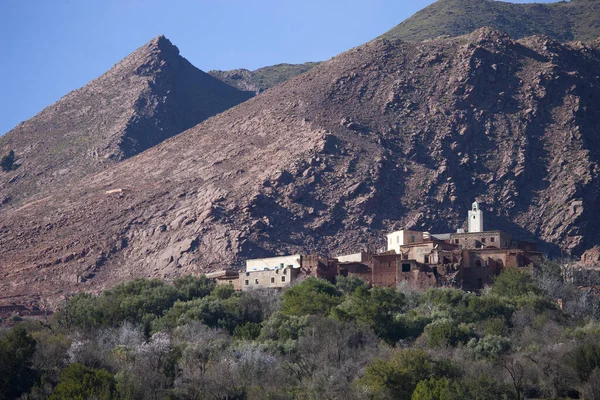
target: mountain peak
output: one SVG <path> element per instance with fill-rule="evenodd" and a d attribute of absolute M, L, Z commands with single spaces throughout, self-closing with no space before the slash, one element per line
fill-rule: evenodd
<path fill-rule="evenodd" d="M 171 52 L 175 53 L 179 56 L 179 49 L 167 38 L 163 35 L 159 35 L 148 42 L 144 47 L 149 49 L 156 50 L 163 52 Z"/>

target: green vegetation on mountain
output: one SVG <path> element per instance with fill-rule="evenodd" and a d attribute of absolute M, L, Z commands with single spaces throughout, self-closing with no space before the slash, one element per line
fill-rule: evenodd
<path fill-rule="evenodd" d="M 560 41 L 570 41 L 574 40 L 589 41 L 600 37 L 600 2 L 596 0 L 573 0 L 569 2 L 562 1 L 557 3 L 544 4 L 540 3 L 520 4 L 490 0 L 440 0 L 418 12 L 386 33 L 381 37 L 413 41 L 432 39 L 443 35 L 456 36 L 467 34 L 482 27 L 488 26 L 499 30 L 516 39 L 534 35 L 544 35 Z"/>
<path fill-rule="evenodd" d="M 241 90 L 248 91 L 252 91 L 257 94 L 282 83 L 296 76 L 308 71 L 320 63 L 318 62 L 309 62 L 301 64 L 290 64 L 284 63 L 257 69 L 253 71 L 245 69 L 239 69 L 227 71 L 211 70 L 209 74 L 222 81 Z"/>

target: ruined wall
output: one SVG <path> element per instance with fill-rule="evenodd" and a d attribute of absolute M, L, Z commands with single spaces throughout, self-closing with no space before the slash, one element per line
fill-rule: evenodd
<path fill-rule="evenodd" d="M 338 272 L 336 261 L 327 258 L 321 257 L 317 254 L 307 255 L 302 257 L 302 273 L 308 276 L 313 276 L 318 278 L 327 280 L 333 283 Z"/>
<path fill-rule="evenodd" d="M 396 280 L 397 276 L 397 269 L 401 261 L 401 255 L 377 255 L 373 256 L 372 265 L 372 284 L 375 286 L 380 286 L 395 287 L 397 282 Z"/>
<path fill-rule="evenodd" d="M 348 277 L 357 277 L 371 284 L 372 284 L 372 269 L 367 264 L 355 262 L 351 263 L 338 264 L 338 275 Z"/>
<path fill-rule="evenodd" d="M 239 275 L 238 276 L 234 276 L 222 277 L 216 278 L 215 281 L 217 285 L 226 285 L 230 284 L 234 286 L 234 290 L 238 291 L 242 290 L 241 285 L 241 281 Z"/>

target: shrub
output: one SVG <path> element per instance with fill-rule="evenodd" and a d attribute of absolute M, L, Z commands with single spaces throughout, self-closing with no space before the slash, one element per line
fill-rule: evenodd
<path fill-rule="evenodd" d="M 283 296 L 283 313 L 287 315 L 298 315 L 298 316 L 319 314 L 326 315 L 336 306 L 342 302 L 341 294 L 334 285 L 324 280 L 310 277 L 299 284 L 293 286 L 286 291 Z"/>
<path fill-rule="evenodd" d="M 532 277 L 530 273 L 526 271 L 523 271 L 517 268 L 506 268 L 495 279 L 491 292 L 500 296 L 506 296 L 504 297 L 514 298 L 526 295 L 530 293 L 539 294 L 539 289 L 534 285 Z"/>
<path fill-rule="evenodd" d="M 19 165 L 15 163 L 15 154 L 13 150 L 10 150 L 8 154 L 3 157 L 0 161 L 0 168 L 5 172 L 11 171 L 17 169 Z"/>
<path fill-rule="evenodd" d="M 457 384 L 449 379 L 441 378 L 431 378 L 427 380 L 421 380 L 417 385 L 412 395 L 411 400 L 460 400 L 464 399 Z"/>
<path fill-rule="evenodd" d="M 36 346 L 36 342 L 23 327 L 17 326 L 0 338 L 0 399 L 9 399 L 16 398 L 30 389 L 36 380 L 36 374 L 32 367 L 34 354 Z"/>
<path fill-rule="evenodd" d="M 363 377 L 358 380 L 358 384 L 362 386 L 375 398 L 387 398 L 410 399 L 414 390 L 420 381 L 432 378 L 452 378 L 458 375 L 455 367 L 447 361 L 434 361 L 429 354 L 422 350 L 416 349 L 409 349 L 396 352 L 389 360 L 377 359 L 368 366 Z"/>
<path fill-rule="evenodd" d="M 74 363 L 62 371 L 60 381 L 49 400 L 86 400 L 92 398 L 102 400 L 110 400 L 116 398 L 115 381 L 113 375 L 107 371 L 102 369 L 92 369 L 78 363 Z"/>
<path fill-rule="evenodd" d="M 461 343 L 465 343 L 474 335 L 471 328 L 467 325 L 463 324 L 459 324 L 452 320 L 446 318 L 442 318 L 434 321 L 425 327 L 425 332 L 428 338 L 428 343 L 430 347 L 445 346 L 455 346 Z"/>
<path fill-rule="evenodd" d="M 495 335 L 488 335 L 481 339 L 472 338 L 467 344 L 467 347 L 475 359 L 489 359 L 494 358 L 501 354 L 508 352 L 511 346 L 509 339 Z"/>

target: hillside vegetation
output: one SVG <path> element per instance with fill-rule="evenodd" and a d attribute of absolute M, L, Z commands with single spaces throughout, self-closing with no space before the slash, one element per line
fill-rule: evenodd
<path fill-rule="evenodd" d="M 27 399 L 267 399 L 481 399 L 564 398 L 578 395 L 595 400 L 600 382 L 600 333 L 598 301 L 561 281 L 558 266 L 548 262 L 533 274 L 508 268 L 482 296 L 451 289 L 434 289 L 421 293 L 371 287 L 357 278 L 340 278 L 336 285 L 312 277 L 283 292 L 267 291 L 234 292 L 232 286 L 217 286 L 206 278 L 187 276 L 168 284 L 158 280 L 137 280 L 121 284 L 99 295 L 77 294 L 48 323 L 26 322 L 0 334 L 0 399 L 11 399 L 29 392 Z M 562 309 L 552 300 L 558 295 L 562 300 Z"/>
<path fill-rule="evenodd" d="M 386 33 L 381 37 L 411 41 L 419 41 L 436 38 L 443 35 L 458 36 L 469 33 L 479 28 L 488 26 L 504 32 L 516 39 L 534 35 L 543 35 L 561 41 L 590 41 L 600 37 L 600 2 L 596 0 L 577 0 L 547 4 L 536 3 L 528 4 L 515 4 L 503 1 L 485 0 L 439 0 L 414 15 Z"/>
<path fill-rule="evenodd" d="M 208 72 L 212 76 L 232 86 L 244 91 L 252 91 L 257 94 L 282 83 L 296 76 L 308 71 L 320 63 L 317 62 L 309 62 L 301 64 L 286 64 L 286 63 L 260 68 L 252 71 L 245 69 L 238 69 L 226 71 L 212 70 Z"/>

